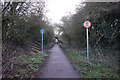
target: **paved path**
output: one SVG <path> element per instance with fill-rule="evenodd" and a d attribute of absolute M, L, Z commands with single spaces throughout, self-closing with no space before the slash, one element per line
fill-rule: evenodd
<path fill-rule="evenodd" d="M 56 43 L 52 49 L 50 49 L 50 56 L 48 60 L 48 62 L 43 72 L 40 77 L 43 78 L 80 78 L 77 72 L 75 71 L 70 63 L 66 57 L 64 53 L 60 47 L 59 47 Z"/>

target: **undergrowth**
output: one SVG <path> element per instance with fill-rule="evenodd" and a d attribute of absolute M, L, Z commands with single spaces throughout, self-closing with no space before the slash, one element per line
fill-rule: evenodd
<path fill-rule="evenodd" d="M 102 61 L 101 58 L 102 57 L 97 57 L 96 59 L 94 55 L 94 57 L 90 55 L 90 60 L 88 65 L 86 58 L 86 54 L 85 53 L 87 52 L 82 51 L 78 51 L 71 48 L 72 49 L 65 49 L 66 56 L 67 56 L 73 66 L 79 74 L 80 74 L 81 78 L 119 78 L 119 76 L 116 69 L 115 69 L 111 67 L 117 66 L 116 64 L 112 65 L 108 65 L 111 64 L 107 62 L 110 60 L 106 61 L 108 60 L 106 59 Z M 93 54 L 95 54 L 94 52 Z"/>
<path fill-rule="evenodd" d="M 45 63 L 45 61 L 48 56 L 48 55 L 45 51 L 43 55 L 42 55 L 40 51 L 38 52 L 33 52 L 33 51 L 28 54 L 30 55 L 26 55 L 24 52 L 23 54 L 16 57 L 14 57 L 14 64 L 12 72 L 8 75 L 8 78 L 40 78 L 40 74 L 43 70 L 43 67 Z"/>

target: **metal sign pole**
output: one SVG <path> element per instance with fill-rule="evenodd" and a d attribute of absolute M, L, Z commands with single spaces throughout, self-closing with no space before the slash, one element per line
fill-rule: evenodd
<path fill-rule="evenodd" d="M 42 35 L 42 47 L 41 45 L 42 51 L 42 56 L 43 54 L 43 38 L 44 30 L 42 29 L 41 28 L 40 32 Z"/>
<path fill-rule="evenodd" d="M 88 35 L 88 28 L 86 29 L 87 37 L 87 61 L 89 64 L 89 46 Z"/>
<path fill-rule="evenodd" d="M 86 29 L 87 42 L 87 61 L 89 64 L 89 47 L 88 34 L 88 29 L 91 25 L 91 22 L 87 20 L 83 23 L 83 25 Z"/>
<path fill-rule="evenodd" d="M 42 56 L 43 54 L 43 33 L 42 35 Z"/>

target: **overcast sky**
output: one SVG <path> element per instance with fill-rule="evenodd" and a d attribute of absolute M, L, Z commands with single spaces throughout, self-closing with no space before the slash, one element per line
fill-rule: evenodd
<path fill-rule="evenodd" d="M 49 22 L 56 23 L 60 23 L 60 19 L 64 16 L 69 14 L 70 13 L 75 14 L 76 10 L 75 12 L 76 6 L 76 5 L 80 4 L 83 0 L 46 0 L 45 4 L 46 2 L 46 9 L 47 11 L 45 15 L 47 15 L 45 16 L 49 18 L 48 19 L 52 20 Z"/>

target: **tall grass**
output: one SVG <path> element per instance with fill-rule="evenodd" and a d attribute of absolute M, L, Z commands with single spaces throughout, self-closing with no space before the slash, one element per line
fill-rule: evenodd
<path fill-rule="evenodd" d="M 119 78 L 119 77 L 117 73 L 118 70 L 117 65 L 118 67 L 117 62 L 115 63 L 113 62 L 117 61 L 118 58 L 115 58 L 118 56 L 112 56 L 112 58 L 111 58 L 109 53 L 109 55 L 105 55 L 104 56 L 103 51 L 105 51 L 99 48 L 95 49 L 90 48 L 90 53 L 89 58 L 90 60 L 88 65 L 86 55 L 87 54 L 85 50 L 86 49 L 80 50 L 73 49 L 71 48 L 67 48 L 69 49 L 65 49 L 66 56 L 68 57 L 71 63 L 76 70 L 80 74 L 81 78 Z"/>
<path fill-rule="evenodd" d="M 95 48 L 90 48 L 90 61 L 92 64 L 102 63 L 102 67 L 103 66 L 109 67 L 115 69 L 117 72 L 118 68 L 118 58 L 119 60 L 118 55 L 118 51 L 107 49 L 99 47 L 97 48 L 93 49 Z M 96 63 L 96 62 L 97 62 L 98 63 Z"/>

